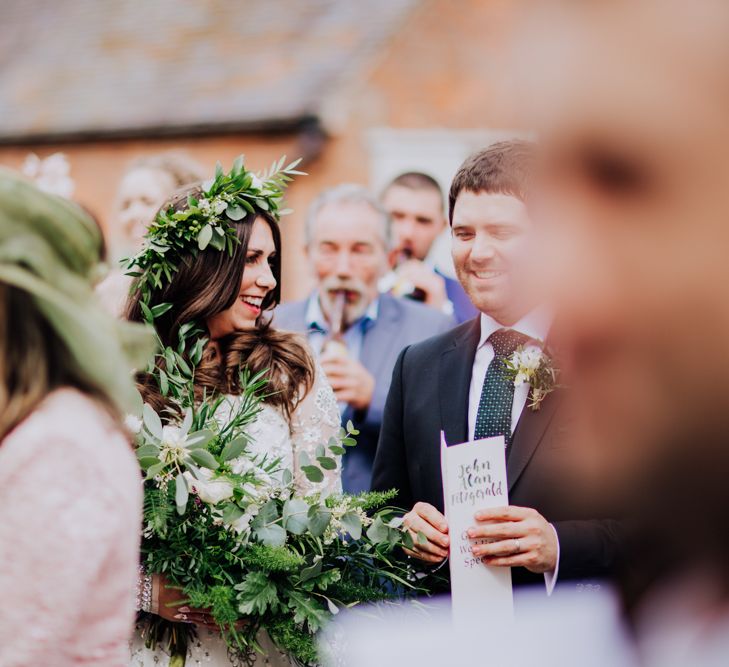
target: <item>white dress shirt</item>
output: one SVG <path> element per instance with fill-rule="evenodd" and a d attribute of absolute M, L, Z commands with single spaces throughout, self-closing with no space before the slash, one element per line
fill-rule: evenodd
<path fill-rule="evenodd" d="M 552 320 L 551 314 L 544 308 L 534 310 L 510 327 L 506 327 L 484 313 L 480 314 L 480 338 L 472 369 L 468 408 L 468 428 L 469 440 L 474 440 L 477 415 L 482 389 L 488 368 L 494 357 L 494 349 L 488 338 L 499 329 L 506 328 L 519 332 L 535 342 L 525 344 L 525 349 L 532 347 L 540 349 L 539 344 L 546 340 Z M 511 433 L 513 434 L 527 403 L 530 387 L 527 382 L 515 388 L 511 417 Z M 557 580 L 559 564 L 559 543 L 558 545 L 557 563 L 554 571 L 545 573 L 545 582 L 548 594 L 552 593 Z"/>

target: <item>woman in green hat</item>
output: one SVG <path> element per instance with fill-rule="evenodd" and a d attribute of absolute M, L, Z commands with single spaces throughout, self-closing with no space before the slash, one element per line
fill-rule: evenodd
<path fill-rule="evenodd" d="M 0 664 L 6 667 L 34 665 L 122 665 L 128 661 L 128 642 L 134 615 L 133 591 L 137 573 L 142 490 L 139 469 L 119 417 L 132 405 L 136 394 L 130 372 L 150 354 L 149 335 L 138 326 L 118 323 L 98 306 L 92 290 L 104 242 L 97 224 L 74 203 L 42 192 L 10 172 L 0 171 L 0 564 Z"/>

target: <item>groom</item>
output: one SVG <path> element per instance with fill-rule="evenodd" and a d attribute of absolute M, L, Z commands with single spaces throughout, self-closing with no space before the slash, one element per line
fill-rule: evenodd
<path fill-rule="evenodd" d="M 373 490 L 398 489 L 397 505 L 410 509 L 405 519 L 416 543 L 410 555 L 436 565 L 448 557 L 449 537 L 443 502 L 439 445 L 441 429 L 449 445 L 502 434 L 505 438 L 510 507 L 477 510 L 468 536 L 490 540 L 474 548 L 474 554 L 491 566 L 511 567 L 514 585 L 544 582 L 550 594 L 556 581 L 609 576 L 618 550 L 618 521 L 594 518 L 584 505 L 566 498 L 567 461 L 560 446 L 564 425 L 560 409 L 562 389 L 557 388 L 545 397 L 538 410 L 532 409 L 528 385 L 517 386 L 503 371 L 503 362 L 517 349 L 548 340 L 551 321 L 548 311 L 539 302 L 540 274 L 534 267 L 535 230 L 524 200 L 535 151 L 534 144 L 520 140 L 497 143 L 467 159 L 454 178 L 449 194 L 449 213 L 452 230 L 452 253 L 458 278 L 481 315 L 449 332 L 403 349 L 396 364 L 385 410 L 373 475 Z"/>

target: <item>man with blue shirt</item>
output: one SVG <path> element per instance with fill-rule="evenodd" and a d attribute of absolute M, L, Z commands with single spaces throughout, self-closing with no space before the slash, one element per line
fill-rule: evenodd
<path fill-rule="evenodd" d="M 418 303 L 378 292 L 378 282 L 389 269 L 388 256 L 392 242 L 392 231 L 389 216 L 376 199 L 363 187 L 356 185 L 341 185 L 324 192 L 312 203 L 306 223 L 306 252 L 317 282 L 317 289 L 306 300 L 282 305 L 276 310 L 274 324 L 278 328 L 305 333 L 339 400 L 343 423 L 351 419 L 360 433 L 357 446 L 347 451 L 343 465 L 343 484 L 345 491 L 355 493 L 369 489 L 373 462 L 385 402 L 395 361 L 404 347 L 447 330 L 454 325 L 452 318 Z"/>

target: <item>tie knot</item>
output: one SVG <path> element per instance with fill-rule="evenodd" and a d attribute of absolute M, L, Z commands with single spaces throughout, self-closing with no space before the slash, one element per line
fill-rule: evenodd
<path fill-rule="evenodd" d="M 512 355 L 520 345 L 524 345 L 529 340 L 528 337 L 512 329 L 499 329 L 490 336 L 488 340 L 492 344 L 495 354 L 500 357 L 506 358 Z"/>

